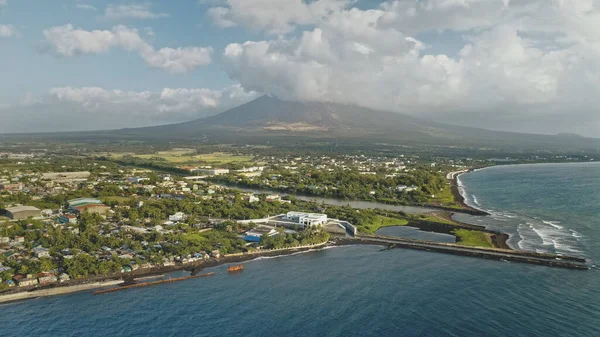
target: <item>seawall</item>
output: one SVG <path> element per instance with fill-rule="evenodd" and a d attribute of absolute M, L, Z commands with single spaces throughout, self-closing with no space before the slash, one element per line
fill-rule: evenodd
<path fill-rule="evenodd" d="M 66 294 L 112 286 L 118 285 L 124 282 L 121 280 L 108 280 L 110 281 L 95 282 L 91 283 L 47 288 L 28 291 L 24 291 L 8 294 L 0 295 L 0 303 L 4 303 L 18 301 L 35 298 L 42 297 Z"/>
<path fill-rule="evenodd" d="M 587 270 L 590 268 L 585 264 L 585 259 L 577 257 L 563 256 L 553 254 L 499 249 L 491 249 L 479 247 L 468 247 L 445 243 L 441 243 L 418 240 L 410 240 L 393 237 L 369 236 L 362 236 L 355 238 L 350 238 L 338 239 L 338 244 L 365 244 L 384 245 L 390 248 L 404 248 L 443 253 L 448 254 L 474 257 L 502 261 L 509 261 L 541 265 L 553 267 L 581 270 Z"/>

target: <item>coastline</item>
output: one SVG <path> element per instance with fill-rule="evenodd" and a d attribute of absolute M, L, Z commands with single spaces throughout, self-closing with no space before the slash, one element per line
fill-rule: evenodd
<path fill-rule="evenodd" d="M 143 278 L 178 271 L 188 271 L 194 274 L 204 269 L 227 264 L 245 262 L 261 257 L 281 257 L 298 253 L 330 247 L 341 246 L 346 244 L 337 241 L 323 243 L 306 247 L 295 247 L 269 251 L 261 251 L 254 253 L 242 253 L 226 255 L 218 259 L 214 259 L 181 265 L 165 266 L 137 270 L 130 273 L 118 273 L 102 276 L 94 276 L 84 279 L 74 280 L 63 283 L 58 283 L 37 287 L 12 288 L 0 294 L 0 304 L 42 297 L 73 293 L 87 290 L 133 283 L 139 281 Z M 484 226 L 465 223 L 452 219 L 452 215 L 445 212 L 437 212 L 436 216 L 454 221 L 457 225 L 437 223 L 426 221 L 409 222 L 408 226 L 415 227 L 422 230 L 448 234 L 454 229 L 459 228 L 476 230 L 486 233 L 496 248 L 519 251 L 519 249 L 514 249 L 507 244 L 510 234 L 489 230 Z M 452 176 L 451 182 L 453 195 L 457 202 L 474 211 L 487 213 L 467 204 L 467 200 L 461 191 L 459 181 L 461 175 L 485 168 L 473 168 L 466 171 L 458 172 Z M 517 164 L 521 165 L 544 165 L 542 164 Z M 571 165 L 576 163 L 563 163 Z M 454 209 L 450 212 L 459 211 Z M 517 166 L 515 165 L 503 165 L 507 166 Z"/>
<path fill-rule="evenodd" d="M 472 215 L 480 215 L 487 216 L 491 214 L 476 207 L 468 204 L 465 195 L 462 194 L 467 192 L 463 189 L 461 193 L 460 175 L 469 173 L 485 169 L 491 167 L 480 167 L 476 168 L 470 168 L 465 171 L 452 173 L 451 186 L 451 191 L 456 202 L 463 207 L 473 212 Z M 463 223 L 455 220 L 450 216 L 451 220 L 460 224 L 470 226 L 475 226 L 481 228 L 478 230 L 487 233 L 492 244 L 492 245 L 498 248 L 514 250 L 507 244 L 510 238 L 509 234 L 497 231 L 489 230 L 484 226 L 480 226 Z"/>
<path fill-rule="evenodd" d="M 219 259 L 215 259 L 193 263 L 157 267 L 145 269 L 139 269 L 130 273 L 118 273 L 102 276 L 95 276 L 83 279 L 75 280 L 65 283 L 56 283 L 41 287 L 34 287 L 14 288 L 0 294 L 0 304 L 15 302 L 42 297 L 54 296 L 101 288 L 132 284 L 139 280 L 146 279 L 153 276 L 179 271 L 189 271 L 192 276 L 205 269 L 233 263 L 238 263 L 250 261 L 260 257 L 278 257 L 292 255 L 298 253 L 312 251 L 330 247 L 339 246 L 328 241 L 323 243 L 308 246 L 294 247 L 246 253 L 237 253 L 225 255 Z"/>
<path fill-rule="evenodd" d="M 471 168 L 466 171 L 460 172 L 456 172 L 458 173 L 452 175 L 452 179 L 450 180 L 451 184 L 451 192 L 454 198 L 455 202 L 459 204 L 466 212 L 464 213 L 469 213 L 473 215 L 491 215 L 484 210 L 478 208 L 470 205 L 466 202 L 466 198 L 461 191 L 459 181 L 461 175 L 483 169 L 484 168 Z"/>
<path fill-rule="evenodd" d="M 98 282 L 80 284 L 38 289 L 26 291 L 21 291 L 8 294 L 0 294 L 0 304 L 2 304 L 20 301 L 42 297 L 54 296 L 73 293 L 106 287 L 115 286 L 123 283 L 123 280 L 107 280 Z"/>

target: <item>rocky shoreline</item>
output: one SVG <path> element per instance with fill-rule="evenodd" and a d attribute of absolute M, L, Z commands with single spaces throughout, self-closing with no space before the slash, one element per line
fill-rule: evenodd
<path fill-rule="evenodd" d="M 62 283 L 56 283 L 44 286 L 15 288 L 0 293 L 0 303 L 6 303 L 42 297 L 66 294 L 106 287 L 130 284 L 135 283 L 139 279 L 178 271 L 189 271 L 193 276 L 204 269 L 232 263 L 238 263 L 252 260 L 261 257 L 270 257 L 283 256 L 316 249 L 320 249 L 333 245 L 327 242 L 306 247 L 289 248 L 251 253 L 226 255 L 220 258 L 192 263 L 141 269 L 128 273 L 118 273 L 101 276 L 93 276 L 88 278 L 70 281 Z"/>
<path fill-rule="evenodd" d="M 123 283 L 123 280 L 108 280 L 104 281 L 94 282 L 88 283 L 84 283 L 73 285 L 53 287 L 45 287 L 33 290 L 12 292 L 7 294 L 0 294 L 0 303 L 7 303 L 20 301 L 42 297 L 52 296 L 72 293 L 95 289 L 106 287 L 115 286 Z"/>

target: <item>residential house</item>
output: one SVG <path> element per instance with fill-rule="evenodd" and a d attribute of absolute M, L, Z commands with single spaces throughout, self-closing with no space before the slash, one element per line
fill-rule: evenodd
<path fill-rule="evenodd" d="M 26 274 L 28 275 L 17 275 L 13 277 L 13 279 L 18 287 L 21 287 L 34 286 L 38 284 L 38 279 L 31 274 Z"/>
<path fill-rule="evenodd" d="M 169 216 L 169 221 L 183 221 L 188 217 L 182 212 L 178 212 L 174 214 Z"/>
<path fill-rule="evenodd" d="M 61 282 L 61 283 L 69 281 L 70 279 L 69 275 L 65 273 L 61 273 L 63 274 L 60 274 L 58 278 L 59 282 Z"/>
<path fill-rule="evenodd" d="M 40 247 L 33 249 L 33 254 L 38 258 L 50 257 L 50 250 L 46 248 Z"/>
<path fill-rule="evenodd" d="M 50 284 L 53 283 L 57 282 L 57 277 L 54 275 L 56 274 L 50 273 L 45 272 L 43 273 L 38 274 L 38 280 L 40 285 Z"/>
<path fill-rule="evenodd" d="M 266 201 L 269 202 L 279 201 L 281 200 L 281 196 L 277 194 L 273 194 L 275 195 L 267 195 L 265 198 Z"/>

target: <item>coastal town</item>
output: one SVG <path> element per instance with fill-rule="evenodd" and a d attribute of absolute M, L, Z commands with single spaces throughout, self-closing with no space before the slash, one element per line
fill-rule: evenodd
<path fill-rule="evenodd" d="M 457 174 L 468 171 L 464 163 L 444 160 L 424 161 L 416 157 L 370 157 L 362 155 L 316 156 L 246 156 L 218 153 L 212 155 L 222 158 L 218 163 L 194 159 L 197 154 L 190 150 L 175 150 L 146 156 L 97 154 L 89 156 L 61 156 L 45 154 L 5 153 L 0 163 L 0 290 L 9 293 L 53 286 L 81 284 L 95 280 L 122 279 L 130 274 L 142 275 L 163 271 L 201 268 L 244 254 L 266 253 L 283 249 L 317 247 L 335 239 L 373 234 L 381 227 L 408 225 L 454 235 L 458 244 L 469 246 L 507 248 L 500 234 L 455 222 L 443 210 L 460 210 L 462 206 L 451 192 Z M 320 197 L 378 202 L 382 205 L 419 205 L 433 208 L 426 214 L 408 214 L 404 212 L 330 205 L 323 200 L 310 200 Z"/>
<path fill-rule="evenodd" d="M 395 159 L 345 155 L 334 158 L 326 156 L 284 157 L 257 157 L 242 165 L 232 160 L 221 167 L 213 165 L 172 165 L 173 173 L 120 164 L 116 161 L 87 157 L 67 160 L 50 155 L 5 153 L 0 173 L 0 196 L 4 213 L 0 220 L 0 263 L 1 288 L 28 287 L 65 282 L 93 276 L 114 274 L 215 260 L 226 254 L 327 242 L 330 234 L 357 233 L 357 228 L 345 219 L 333 220 L 323 213 L 326 207 L 283 196 L 277 191 L 290 192 L 291 183 L 298 188 L 294 191 L 322 192 L 353 187 L 338 182 L 337 187 L 329 177 L 319 176 L 336 172 L 346 172 L 371 179 L 372 183 L 362 182 L 358 194 L 371 199 L 380 191 L 401 195 L 417 194 L 430 185 L 417 186 L 418 158 Z M 233 188 L 229 184 L 260 188 L 259 192 L 247 192 Z M 382 189 L 377 177 L 386 178 L 388 186 Z M 429 163 L 428 168 L 435 168 L 436 163 Z"/>

